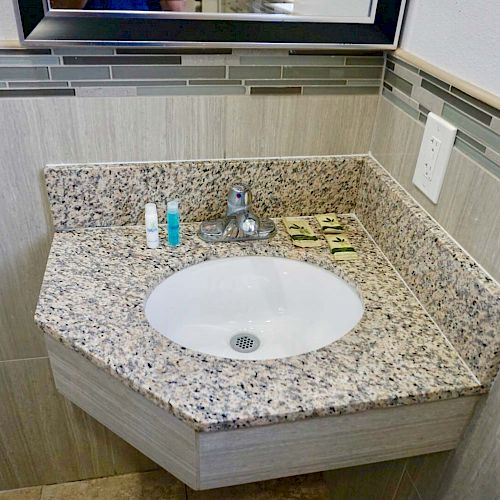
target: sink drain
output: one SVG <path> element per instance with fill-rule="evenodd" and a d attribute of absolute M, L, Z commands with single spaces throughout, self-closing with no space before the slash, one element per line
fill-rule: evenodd
<path fill-rule="evenodd" d="M 260 340 L 255 335 L 247 333 L 243 333 L 234 335 L 230 340 L 230 346 L 236 351 L 242 353 L 250 353 L 255 351 L 259 348 L 260 344 Z"/>

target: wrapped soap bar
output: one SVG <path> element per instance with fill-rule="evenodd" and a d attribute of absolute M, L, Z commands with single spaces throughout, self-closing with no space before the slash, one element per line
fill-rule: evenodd
<path fill-rule="evenodd" d="M 338 234 L 343 232 L 343 227 L 340 223 L 335 213 L 324 214 L 316 215 L 316 219 L 320 225 L 321 229 L 324 234 Z"/>
<path fill-rule="evenodd" d="M 335 260 L 340 261 L 351 260 L 355 260 L 359 257 L 356 252 L 352 246 L 349 240 L 345 234 L 326 234 L 325 237 Z"/>
<path fill-rule="evenodd" d="M 288 217 L 283 219 L 283 222 L 292 239 L 294 245 L 300 247 L 305 248 L 320 247 L 322 244 L 307 221 L 301 218 L 292 218 Z"/>

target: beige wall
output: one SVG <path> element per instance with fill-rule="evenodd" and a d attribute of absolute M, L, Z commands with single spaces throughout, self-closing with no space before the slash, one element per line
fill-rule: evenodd
<path fill-rule="evenodd" d="M 54 388 L 42 338 L 32 320 L 52 233 L 41 169 L 48 163 L 186 159 L 261 156 L 309 155 L 368 152 L 378 96 L 274 97 L 227 97 L 65 98 L 0 99 L 0 184 L 3 188 L 0 203 L 0 399 L 0 490 L 30 485 L 57 482 L 150 468 L 153 464 L 57 394 Z"/>

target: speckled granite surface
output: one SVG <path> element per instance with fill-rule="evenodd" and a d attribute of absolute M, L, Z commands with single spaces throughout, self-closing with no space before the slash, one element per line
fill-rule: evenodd
<path fill-rule="evenodd" d="M 46 184 L 56 230 L 69 228 L 142 224 L 145 200 L 156 203 L 163 219 L 166 199 L 180 198 L 183 221 L 188 222 L 201 221 L 221 215 L 225 208 L 225 200 L 230 186 L 240 179 L 251 186 L 254 196 L 254 206 L 256 211 L 270 217 L 278 217 L 289 214 L 298 215 L 309 215 L 328 212 L 351 212 L 355 205 L 361 168 L 365 160 L 363 156 L 333 156 L 316 158 L 286 159 L 215 160 L 149 163 L 50 166 L 45 169 Z"/>
<path fill-rule="evenodd" d="M 200 431 L 214 431 L 296 420 L 316 416 L 337 415 L 378 408 L 477 394 L 484 389 L 406 287 L 354 216 L 339 217 L 360 257 L 358 261 L 334 262 L 325 244 L 321 249 L 296 249 L 278 222 L 279 234 L 269 242 L 209 245 L 195 237 L 196 224 L 183 225 L 183 245 L 176 249 L 162 248 L 156 251 L 145 249 L 144 227 L 123 227 L 84 229 L 55 234 L 35 320 L 45 333 L 59 340 L 148 398 Z M 201 354 L 181 347 L 155 332 L 148 324 L 143 309 L 144 297 L 154 285 L 175 271 L 210 258 L 221 258 L 236 255 L 269 255 L 309 261 L 336 273 L 357 287 L 365 302 L 365 313 L 360 323 L 342 339 L 320 350 L 291 358 L 266 361 L 237 361 Z M 315 220 L 311 218 L 311 224 L 317 228 Z"/>
<path fill-rule="evenodd" d="M 490 278 L 400 186 L 384 169 L 373 160 L 368 160 L 359 186 L 359 195 L 355 210 L 358 217 L 385 254 L 398 271 L 445 334 L 482 383 L 487 386 L 492 383 L 500 365 L 500 285 Z"/>

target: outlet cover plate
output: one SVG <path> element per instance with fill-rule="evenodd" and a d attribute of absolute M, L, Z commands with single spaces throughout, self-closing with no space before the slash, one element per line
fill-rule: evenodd
<path fill-rule="evenodd" d="M 454 144 L 457 128 L 452 125 L 437 115 L 431 112 L 428 116 L 419 154 L 413 178 L 413 184 L 417 186 L 435 205 L 438 201 L 452 149 Z"/>

